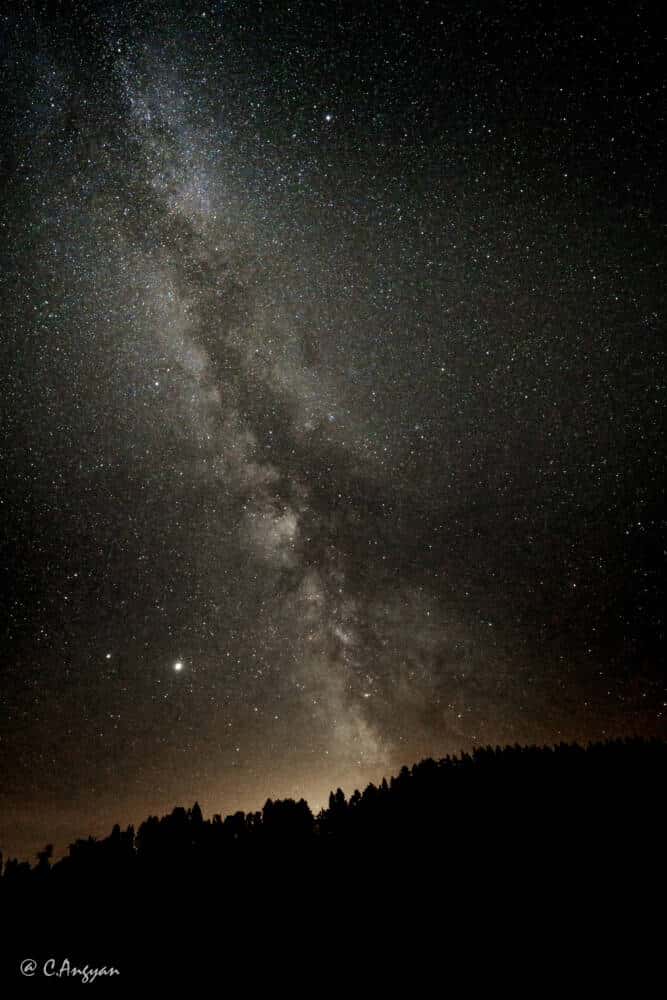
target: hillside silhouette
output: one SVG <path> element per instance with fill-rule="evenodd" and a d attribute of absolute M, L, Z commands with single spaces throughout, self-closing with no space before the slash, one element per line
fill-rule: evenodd
<path fill-rule="evenodd" d="M 557 844 L 564 855 L 640 840 L 648 846 L 652 838 L 651 821 L 662 821 L 662 797 L 667 766 L 667 742 L 632 739 L 580 745 L 486 747 L 437 760 L 425 759 L 377 785 L 371 784 L 347 798 L 340 788 L 330 793 L 328 806 L 314 816 L 305 800 L 268 800 L 261 811 L 204 818 L 197 802 L 190 809 L 179 806 L 163 817 L 149 816 L 138 828 L 115 825 L 108 838 L 76 839 L 65 858 L 52 865 L 52 844 L 38 853 L 36 865 L 12 859 L 0 864 L 2 893 L 39 887 L 56 893 L 93 879 L 98 885 L 160 881 L 185 882 L 221 877 L 242 880 L 244 868 L 280 858 L 299 869 L 313 863 L 328 864 L 374 853 L 417 849 L 435 865 L 447 867 L 447 850 L 467 852 L 485 842 L 492 853 L 523 850 L 533 853 L 541 842 Z"/>
<path fill-rule="evenodd" d="M 212 931 L 232 949 L 250 930 L 255 941 L 265 934 L 275 941 L 299 920 L 300 938 L 341 921 L 359 928 L 393 914 L 394 926 L 406 927 L 425 906 L 461 914 L 482 889 L 502 909 L 517 893 L 534 902 L 568 905 L 568 893 L 586 891 L 592 899 L 611 898 L 664 877 L 665 826 L 663 801 L 667 763 L 667 742 L 632 739 L 588 745 L 486 747 L 439 760 L 427 759 L 347 798 L 341 790 L 332 791 L 327 807 L 314 816 L 305 800 L 268 800 L 261 811 L 205 818 L 198 804 L 146 819 L 137 829 L 115 826 L 106 839 L 77 839 L 62 860 L 52 864 L 50 844 L 40 852 L 34 865 L 12 859 L 3 864 L 0 901 L 20 932 L 52 951 L 59 940 L 71 950 L 74 925 L 77 942 L 109 950 L 136 964 L 137 950 L 174 948 L 181 957 L 201 947 L 202 933 Z"/>

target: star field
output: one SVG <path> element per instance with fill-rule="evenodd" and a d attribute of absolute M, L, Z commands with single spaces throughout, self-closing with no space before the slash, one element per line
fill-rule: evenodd
<path fill-rule="evenodd" d="M 555 13 L 518 2 L 488 5 L 300 3 L 86 4 L 17 5 L 3 16 L 2 408 L 4 640 L 1 683 L 2 850 L 33 852 L 50 837 L 73 838 L 191 801 L 222 812 L 259 807 L 268 796 L 303 795 L 316 807 L 339 784 L 348 790 L 426 755 L 440 756 L 474 744 L 581 740 L 665 732 L 662 492 L 664 391 L 664 98 L 662 38 L 647 5 Z"/>

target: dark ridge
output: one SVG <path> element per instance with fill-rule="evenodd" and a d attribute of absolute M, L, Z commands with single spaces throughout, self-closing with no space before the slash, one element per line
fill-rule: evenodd
<path fill-rule="evenodd" d="M 425 759 L 377 786 L 372 783 L 347 798 L 340 788 L 330 793 L 328 807 L 314 816 L 306 800 L 268 800 L 261 811 L 204 818 L 198 803 L 187 809 L 179 805 L 164 817 L 150 816 L 137 828 L 115 826 L 108 837 L 79 839 L 70 845 L 67 857 L 52 865 L 52 845 L 37 854 L 37 864 L 0 857 L 0 889 L 4 895 L 36 889 L 56 893 L 93 879 L 100 885 L 141 886 L 148 883 L 187 881 L 190 886 L 235 874 L 236 880 L 279 855 L 297 869 L 313 863 L 335 864 L 353 853 L 359 858 L 379 850 L 408 852 L 418 846 L 433 853 L 431 861 L 447 869 L 447 850 L 465 851 L 484 840 L 493 853 L 523 844 L 534 849 L 543 841 L 559 841 L 562 850 L 583 851 L 594 842 L 598 847 L 640 828 L 650 819 L 657 819 L 667 758 L 667 743 L 657 740 L 621 739 L 582 747 L 578 745 L 486 747 L 437 760 Z"/>
<path fill-rule="evenodd" d="M 247 944 L 279 962 L 297 946 L 305 962 L 324 962 L 339 935 L 358 942 L 399 935 L 425 950 L 433 935 L 462 936 L 464 948 L 482 913 L 501 924 L 513 912 L 523 939 L 535 933 L 537 914 L 567 912 L 568 928 L 589 917 L 595 905 L 617 914 L 622 897 L 664 884 L 665 825 L 663 799 L 667 766 L 667 742 L 630 739 L 587 745 L 487 747 L 438 760 L 426 759 L 348 797 L 339 789 L 331 793 L 328 807 L 314 816 L 305 800 L 268 800 L 261 811 L 205 819 L 198 804 L 146 819 L 137 830 L 116 825 L 106 839 L 79 839 L 69 847 L 69 855 L 52 865 L 50 844 L 39 854 L 35 865 L 9 859 L 0 878 L 0 900 L 12 931 L 3 953 L 14 966 L 23 952 L 121 968 L 127 982 L 191 982 L 211 941 L 222 957 L 225 983 L 240 982 L 248 973 Z"/>

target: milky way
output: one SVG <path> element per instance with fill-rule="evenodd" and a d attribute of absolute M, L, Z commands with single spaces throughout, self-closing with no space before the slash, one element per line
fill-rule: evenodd
<path fill-rule="evenodd" d="M 167 14 L 137 5 L 84 3 L 53 19 L 22 9 L 6 18 L 3 263 L 3 570 L 6 590 L 2 693 L 3 848 L 27 852 L 58 836 L 63 841 L 196 799 L 215 811 L 260 807 L 267 795 L 306 795 L 316 806 L 337 784 L 349 789 L 428 754 L 439 756 L 476 744 L 597 738 L 663 731 L 660 484 L 664 291 L 661 285 L 659 88 L 652 78 L 659 43 L 645 11 L 623 27 L 582 17 L 533 23 L 513 4 L 502 15 L 410 3 L 384 13 L 362 5 L 207 4 Z"/>

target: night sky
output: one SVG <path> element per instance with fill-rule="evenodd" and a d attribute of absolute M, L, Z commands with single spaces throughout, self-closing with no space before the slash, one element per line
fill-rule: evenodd
<path fill-rule="evenodd" d="M 0 665 L 0 848 L 26 858 L 50 841 L 62 852 L 70 841 L 199 800 L 205 813 L 261 808 L 267 797 L 304 796 L 317 809 L 338 784 L 348 792 L 414 761 L 483 745 L 666 734 L 667 688 L 663 665 L 663 482 L 665 263 L 665 47 L 650 4 L 432 3 L 250 2 L 10 4 L 2 18 L 1 404 L 2 655 Z"/>

